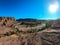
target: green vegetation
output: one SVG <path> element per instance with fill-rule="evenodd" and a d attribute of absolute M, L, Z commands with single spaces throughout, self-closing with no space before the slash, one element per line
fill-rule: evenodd
<path fill-rule="evenodd" d="M 15 29 L 17 30 L 15 31 L 20 33 L 21 32 L 26 33 L 32 33 L 41 31 L 52 26 L 52 24 L 46 23 L 42 23 L 44 24 L 39 25 L 43 27 L 36 29 L 32 29 L 25 31 L 20 30 L 20 31 L 18 30 L 20 29 Z M 33 26 L 31 23 L 29 25 Z M 25 22 L 21 23 L 24 24 L 24 23 Z M 36 25 L 37 25 L 37 24 L 36 23 Z"/>
<path fill-rule="evenodd" d="M 32 22 L 34 23 L 25 22 L 21 22 L 20 26 L 21 25 L 27 25 L 25 26 L 29 27 L 27 26 L 34 27 L 40 24 L 40 23 L 35 22 L 37 23 Z"/>
<path fill-rule="evenodd" d="M 14 34 L 23 33 L 32 33 L 41 31 L 52 26 L 53 25 L 48 23 L 44 23 L 40 25 L 42 27 L 37 29 L 36 27 L 36 29 L 32 29 L 25 31 L 20 30 L 17 28 L 15 28 L 15 32 L 7 32 L 4 34 L 0 34 L 0 38 L 4 36 L 9 36 Z M 33 25 L 31 24 L 30 24 L 31 26 Z M 36 25 L 37 25 L 37 24 L 36 23 Z"/>

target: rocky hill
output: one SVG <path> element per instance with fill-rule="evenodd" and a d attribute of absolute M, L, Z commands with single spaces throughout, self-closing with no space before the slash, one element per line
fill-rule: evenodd
<path fill-rule="evenodd" d="M 0 17 L 0 45 L 60 45 L 60 27 L 59 30 L 55 28 L 58 28 L 60 26 L 59 24 L 60 20 L 56 21 L 55 19 L 54 21 L 46 21 L 46 20 L 36 20 L 36 19 L 19 19 L 19 20 L 17 20 L 14 18 L 13 17 Z M 57 26 L 58 24 L 59 26 Z M 57 27 L 56 27 L 57 26 Z M 54 28 L 53 28 L 54 27 Z"/>

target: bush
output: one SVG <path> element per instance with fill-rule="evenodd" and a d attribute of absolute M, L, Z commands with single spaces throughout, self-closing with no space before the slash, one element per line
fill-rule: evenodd
<path fill-rule="evenodd" d="M 52 24 L 48 24 L 47 22 L 46 27 L 47 28 L 48 28 L 52 26 Z"/>

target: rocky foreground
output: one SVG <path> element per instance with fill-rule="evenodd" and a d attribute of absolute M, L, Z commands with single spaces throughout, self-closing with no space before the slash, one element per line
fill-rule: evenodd
<path fill-rule="evenodd" d="M 11 17 L 0 17 L 0 45 L 60 45 L 60 27 L 58 26 L 60 22 L 56 21 L 58 22 L 56 24 L 51 22 L 50 22 L 46 24 L 55 24 L 52 26 L 47 27 L 49 26 L 45 26 L 46 25 L 42 23 L 47 23 L 46 22 L 47 21 L 38 21 L 34 20 L 33 22 L 33 20 L 25 21 L 26 20 L 22 21 L 23 20 L 19 21 L 15 21 L 17 20 Z M 42 24 L 44 25 L 42 27 L 41 23 Z M 56 25 L 57 25 L 57 26 L 56 27 Z M 54 29 L 54 27 L 55 27 L 55 28 Z M 57 30 L 57 28 L 58 28 L 58 29 Z"/>

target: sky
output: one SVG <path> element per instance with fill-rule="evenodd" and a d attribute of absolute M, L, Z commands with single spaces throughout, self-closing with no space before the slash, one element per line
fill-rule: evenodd
<path fill-rule="evenodd" d="M 49 6 L 50 6 L 50 4 L 54 3 L 54 2 L 58 2 L 58 4 L 60 5 L 59 3 L 60 3 L 60 0 L 0 0 L 0 16 L 6 16 L 6 17 L 15 17 L 16 19 L 19 19 L 19 18 L 34 18 L 34 19 L 44 19 L 44 20 L 46 19 L 47 21 L 48 19 L 57 19 L 57 18 L 60 18 L 60 9 L 57 10 L 56 12 L 52 13 L 49 11 Z M 60 7 L 59 8 L 60 8 Z"/>

